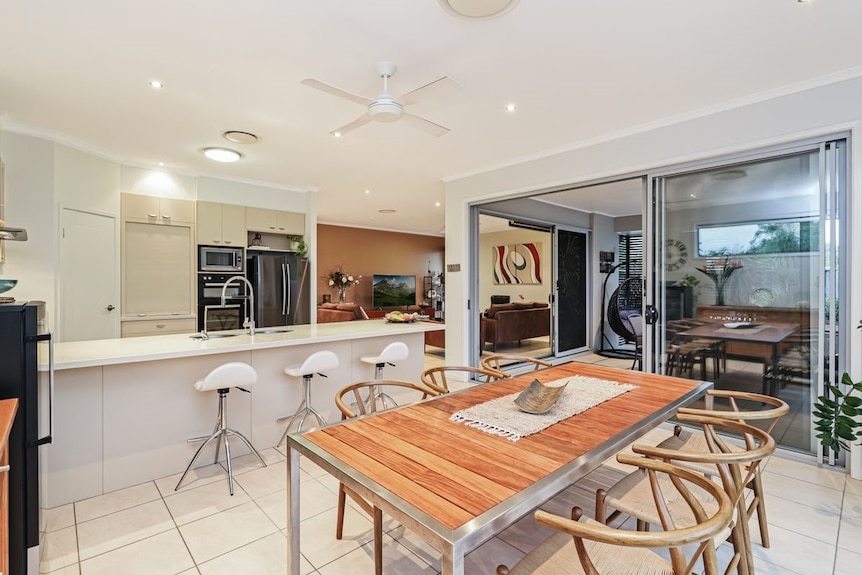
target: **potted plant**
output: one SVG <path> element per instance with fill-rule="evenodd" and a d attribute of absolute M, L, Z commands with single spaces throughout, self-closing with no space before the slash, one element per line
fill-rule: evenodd
<path fill-rule="evenodd" d="M 862 424 L 859 419 L 862 415 L 862 398 L 856 393 L 862 393 L 862 382 L 854 382 L 849 374 L 845 372 L 842 376 L 841 383 L 847 387 L 846 393 L 841 390 L 838 385 L 826 383 L 828 394 L 819 396 L 814 406 L 815 432 L 821 444 L 837 453 L 843 450 L 849 451 L 851 443 L 862 438 Z M 862 320 L 856 328 L 862 330 Z"/>

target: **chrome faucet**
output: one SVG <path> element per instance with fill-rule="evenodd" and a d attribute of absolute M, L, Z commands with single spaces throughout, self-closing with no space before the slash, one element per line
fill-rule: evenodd
<path fill-rule="evenodd" d="M 221 305 L 224 306 L 227 300 L 226 291 L 229 284 L 235 281 L 242 281 L 247 285 L 250 317 L 247 317 L 243 323 L 243 328 L 249 328 L 249 335 L 254 336 L 255 334 L 254 309 L 254 299 L 253 288 L 250 282 L 243 276 L 238 275 L 228 278 L 224 283 L 221 295 Z"/>

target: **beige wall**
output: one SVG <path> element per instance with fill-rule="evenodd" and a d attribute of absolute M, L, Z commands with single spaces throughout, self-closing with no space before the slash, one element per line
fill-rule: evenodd
<path fill-rule="evenodd" d="M 439 274 L 442 270 L 445 239 L 439 237 L 319 224 L 317 228 L 317 270 L 318 304 L 322 299 L 323 294 L 331 294 L 333 302 L 337 300 L 337 291 L 328 286 L 328 280 L 323 277 L 336 266 L 343 264 L 346 271 L 355 277 L 362 276 L 359 284 L 347 290 L 346 300 L 358 303 L 369 310 L 372 304 L 372 275 L 380 274 L 416 275 L 417 297 L 422 302 L 422 286 L 423 276 L 428 275 L 429 263 L 432 271 Z"/>

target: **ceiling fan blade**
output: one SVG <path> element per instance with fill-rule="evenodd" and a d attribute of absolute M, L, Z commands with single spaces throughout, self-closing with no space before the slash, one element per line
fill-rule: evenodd
<path fill-rule="evenodd" d="M 410 105 L 421 101 L 433 96 L 436 92 L 458 87 L 457 83 L 446 75 L 425 85 L 404 94 L 396 100 L 403 105 Z"/>
<path fill-rule="evenodd" d="M 361 116 L 355 120 L 329 133 L 333 135 L 337 133 L 344 135 L 370 122 L 372 119 L 371 114 L 367 113 Z"/>
<path fill-rule="evenodd" d="M 322 82 L 315 79 L 308 78 L 301 81 L 301 83 L 307 86 L 356 103 L 367 106 L 373 101 L 371 100 L 351 93 L 341 89 Z"/>
<path fill-rule="evenodd" d="M 417 115 L 406 112 L 402 115 L 400 120 L 431 135 L 438 137 L 446 134 L 451 130 Z"/>

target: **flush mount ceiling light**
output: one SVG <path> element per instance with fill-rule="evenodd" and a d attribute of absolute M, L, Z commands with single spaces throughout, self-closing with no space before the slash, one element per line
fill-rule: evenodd
<path fill-rule="evenodd" d="M 517 110 L 517 105 L 513 103 L 510 103 L 506 105 L 506 111 L 511 113 Z"/>
<path fill-rule="evenodd" d="M 510 11 L 518 2 L 518 0 L 439 0 L 440 5 L 449 13 L 460 18 L 475 20 L 488 19 L 498 17 Z"/>
<path fill-rule="evenodd" d="M 153 80 L 149 82 L 149 86 L 155 89 L 159 89 L 163 87 L 163 83 L 157 80 Z"/>
<path fill-rule="evenodd" d="M 253 144 L 259 142 L 260 138 L 256 135 L 249 132 L 233 130 L 222 132 L 222 137 L 231 142 L 241 144 Z"/>
<path fill-rule="evenodd" d="M 226 163 L 234 162 L 242 158 L 242 154 L 234 150 L 218 147 L 208 147 L 201 150 L 204 155 L 208 158 L 215 161 Z"/>
<path fill-rule="evenodd" d="M 712 179 L 722 181 L 739 179 L 747 176 L 747 172 L 743 169 L 728 169 L 712 174 Z"/>

